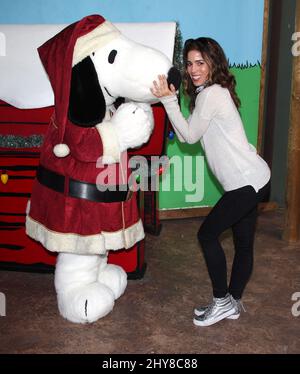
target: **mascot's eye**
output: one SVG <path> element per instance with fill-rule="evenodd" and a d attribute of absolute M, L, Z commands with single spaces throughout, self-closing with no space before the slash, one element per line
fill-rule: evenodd
<path fill-rule="evenodd" d="M 108 62 L 111 64 L 113 64 L 116 56 L 117 55 L 117 51 L 116 50 L 112 50 L 109 55 L 108 58 Z"/>

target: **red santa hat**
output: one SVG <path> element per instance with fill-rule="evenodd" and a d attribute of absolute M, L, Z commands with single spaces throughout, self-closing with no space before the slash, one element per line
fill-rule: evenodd
<path fill-rule="evenodd" d="M 38 53 L 49 78 L 54 93 L 55 107 L 55 124 L 58 128 L 57 135 L 57 141 L 53 149 L 53 151 L 57 157 L 66 157 L 70 152 L 68 145 L 64 143 L 64 138 L 65 130 L 68 119 L 68 114 L 72 67 L 77 64 L 96 50 L 115 38 L 120 34 L 119 30 L 99 15 L 90 15 L 77 22 L 70 25 L 38 48 Z"/>

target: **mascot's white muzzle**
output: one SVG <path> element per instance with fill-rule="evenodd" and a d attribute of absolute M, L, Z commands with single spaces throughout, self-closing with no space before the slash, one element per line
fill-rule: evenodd
<path fill-rule="evenodd" d="M 153 95 L 150 90 L 153 85 L 153 81 L 158 79 L 158 75 L 164 74 L 167 78 L 169 83 L 174 85 L 177 90 L 181 80 L 179 71 L 173 67 L 171 62 L 164 54 L 159 51 L 132 41 L 123 36 L 120 36 L 113 40 L 102 48 L 96 51 L 91 57 L 97 72 L 99 83 L 105 90 L 108 95 L 115 98 L 120 97 L 124 97 L 134 101 L 138 101 L 151 103 L 158 100 Z"/>

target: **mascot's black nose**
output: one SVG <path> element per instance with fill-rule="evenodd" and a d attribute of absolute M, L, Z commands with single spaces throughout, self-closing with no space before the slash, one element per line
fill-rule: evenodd
<path fill-rule="evenodd" d="M 174 67 L 172 67 L 168 72 L 168 74 L 167 81 L 169 85 L 172 84 L 173 84 L 176 90 L 178 90 L 180 86 L 181 82 L 181 75 L 179 71 L 179 70 Z"/>

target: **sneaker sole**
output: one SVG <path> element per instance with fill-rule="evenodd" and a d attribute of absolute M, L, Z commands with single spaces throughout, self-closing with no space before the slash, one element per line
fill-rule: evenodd
<path fill-rule="evenodd" d="M 239 318 L 240 317 L 240 313 L 236 314 L 234 314 L 227 317 L 226 318 L 226 319 L 230 319 L 235 320 Z"/>
<path fill-rule="evenodd" d="M 231 317 L 234 315 L 227 312 L 212 321 L 199 321 L 194 318 L 193 321 L 194 325 L 198 326 L 207 327 L 205 326 L 210 326 L 220 321 L 229 317 Z M 234 319 L 236 319 L 235 317 Z"/>
<path fill-rule="evenodd" d="M 235 320 L 239 318 L 240 317 L 240 313 L 236 314 L 234 314 L 227 317 L 226 318 L 226 319 L 230 319 Z M 203 315 L 204 313 L 205 312 L 200 312 L 196 309 L 194 309 L 194 313 L 196 317 L 197 315 L 197 317 Z"/>

